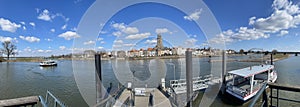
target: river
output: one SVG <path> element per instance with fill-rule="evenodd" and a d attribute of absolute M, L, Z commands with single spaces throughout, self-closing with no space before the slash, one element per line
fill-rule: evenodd
<path fill-rule="evenodd" d="M 73 72 L 72 61 L 68 60 L 58 60 L 58 67 L 40 67 L 38 63 L 32 62 L 4 62 L 0 63 L 0 100 L 3 99 L 15 98 L 20 97 L 36 95 L 41 95 L 45 96 L 47 90 L 49 90 L 63 102 L 67 105 L 73 107 L 83 107 L 87 105 L 81 96 L 78 89 L 75 81 Z M 300 80 L 297 78 L 300 77 L 300 57 L 291 56 L 287 59 L 275 62 L 275 67 L 278 73 L 278 79 L 277 83 L 291 85 L 296 86 L 300 86 Z M 133 74 L 136 79 L 133 87 L 141 87 L 145 86 L 145 82 L 147 87 L 156 87 L 156 82 L 150 81 L 153 75 L 153 71 L 148 65 L 152 66 L 158 63 L 154 61 L 148 60 L 133 60 L 129 61 L 129 70 L 134 72 Z M 185 65 L 185 59 L 162 59 L 164 63 L 166 72 L 161 74 L 155 74 L 159 77 L 156 78 L 165 76 L 166 80 L 166 85 L 169 86 L 168 80 L 175 79 L 184 78 L 185 73 L 183 73 Z M 113 66 L 113 61 L 107 60 L 102 60 L 103 82 L 106 87 L 111 83 L 113 83 L 113 87 L 116 87 L 118 83 L 118 80 L 115 74 Z M 210 73 L 211 67 L 210 63 L 208 58 L 193 58 L 193 67 L 194 71 L 202 71 L 200 72 L 194 72 L 194 76 L 205 75 Z M 228 62 L 227 65 L 227 70 L 231 70 L 250 66 L 258 64 L 254 62 Z M 77 61 L 73 62 L 79 65 L 87 70 L 91 70 L 91 67 L 94 67 L 94 61 Z M 232 106 L 234 105 L 229 105 L 223 102 L 220 98 L 216 98 L 212 106 Z M 293 94 L 291 98 L 300 98 L 299 94 Z M 87 82 L 88 85 L 94 85 L 94 82 Z M 80 77 L 85 78 L 85 73 Z M 293 105 L 299 106 L 300 105 L 294 104 Z M 245 105 L 238 105 L 241 106 L 247 106 Z M 129 78 L 133 78 L 123 75 Z"/>

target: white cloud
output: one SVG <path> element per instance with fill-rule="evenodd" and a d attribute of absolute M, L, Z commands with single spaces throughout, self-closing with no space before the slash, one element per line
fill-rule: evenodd
<path fill-rule="evenodd" d="M 10 21 L 10 20 L 2 18 L 0 18 L 0 24 L 1 30 L 10 32 L 14 33 L 17 29 L 21 27 L 21 25 L 20 24 L 16 24 L 16 23 Z"/>
<path fill-rule="evenodd" d="M 194 11 L 194 12 L 187 16 L 184 16 L 184 19 L 187 20 L 191 21 L 194 20 L 198 20 L 200 17 L 201 12 L 202 14 L 202 9 L 198 9 Z"/>
<path fill-rule="evenodd" d="M 238 40 L 256 40 L 262 38 L 269 38 L 269 34 L 266 34 L 258 30 L 254 29 L 249 29 L 246 27 L 240 27 L 237 32 L 237 33 L 231 35 L 231 38 Z"/>
<path fill-rule="evenodd" d="M 139 32 L 139 31 L 137 27 L 129 27 L 123 23 L 116 23 L 112 24 L 112 27 L 119 31 L 120 31 L 126 34 L 135 34 Z"/>
<path fill-rule="evenodd" d="M 300 14 L 299 6 L 295 4 L 292 3 L 292 1 L 284 0 L 274 0 L 272 7 L 274 11 L 270 16 L 264 18 L 260 18 L 254 17 L 249 18 L 249 25 L 253 27 L 254 28 L 246 27 L 239 27 L 241 28 L 234 30 L 236 31 L 228 30 L 226 31 L 214 38 L 208 41 L 216 43 L 221 43 L 221 41 L 230 42 L 245 40 L 256 40 L 262 38 L 269 38 L 271 34 L 275 34 L 279 32 L 278 36 L 283 36 L 289 33 L 287 29 L 296 28 L 300 23 Z"/>
<path fill-rule="evenodd" d="M 53 28 L 49 31 L 54 32 L 55 32 L 55 28 L 54 30 Z"/>
<path fill-rule="evenodd" d="M 151 35 L 148 31 L 147 33 L 143 33 L 130 35 L 125 38 L 126 39 L 141 39 L 146 38 Z"/>
<path fill-rule="evenodd" d="M 41 40 L 39 38 L 32 36 L 26 36 L 28 37 L 23 36 L 19 36 L 19 38 L 21 38 L 23 40 L 30 42 L 39 42 Z"/>
<path fill-rule="evenodd" d="M 23 22 L 19 22 L 23 25 L 27 24 L 26 23 L 22 21 Z"/>
<path fill-rule="evenodd" d="M 185 43 L 186 45 L 190 46 L 194 46 L 195 44 L 198 40 L 197 40 L 193 38 L 190 38 L 186 40 Z"/>
<path fill-rule="evenodd" d="M 37 14 L 38 12 L 39 14 L 37 18 L 41 20 L 48 21 L 53 21 L 51 20 L 57 17 L 60 17 L 66 22 L 70 21 L 69 20 L 69 18 L 65 17 L 63 14 L 59 13 L 53 13 L 55 14 L 51 13 L 50 12 L 50 11 L 46 9 L 44 9 L 41 13 L 40 9 L 35 9 L 37 10 Z"/>
<path fill-rule="evenodd" d="M 51 50 L 45 50 L 45 53 L 51 53 L 53 51 Z"/>
<path fill-rule="evenodd" d="M 53 51 L 51 50 L 46 50 L 38 49 L 37 52 L 42 53 L 51 53 Z"/>
<path fill-rule="evenodd" d="M 54 40 L 47 38 L 45 40 L 49 42 Z"/>
<path fill-rule="evenodd" d="M 80 37 L 76 32 L 70 31 L 66 31 L 66 32 L 59 35 L 57 36 L 60 37 L 61 37 L 65 39 L 66 40 L 70 40 L 75 38 L 79 38 Z"/>
<path fill-rule="evenodd" d="M 0 36 L 0 42 L 11 41 L 14 39 L 10 37 L 6 37 Z"/>
<path fill-rule="evenodd" d="M 100 37 L 95 40 L 97 41 L 101 41 L 105 38 L 100 38 Z"/>
<path fill-rule="evenodd" d="M 256 17 L 251 17 L 249 20 L 249 25 L 253 25 L 255 22 Z"/>
<path fill-rule="evenodd" d="M 121 45 L 115 45 L 115 44 L 111 47 L 116 48 L 121 48 L 123 46 Z"/>
<path fill-rule="evenodd" d="M 40 49 L 38 50 L 37 51 L 37 52 L 42 53 L 45 51 Z"/>
<path fill-rule="evenodd" d="M 98 49 L 104 49 L 104 47 L 99 46 Z"/>
<path fill-rule="evenodd" d="M 124 42 L 121 40 L 115 40 L 114 43 L 117 44 L 122 44 Z"/>
<path fill-rule="evenodd" d="M 280 31 L 280 32 L 279 36 L 283 36 L 289 33 L 288 31 L 284 30 Z"/>
<path fill-rule="evenodd" d="M 84 45 L 90 45 L 95 44 L 95 41 L 89 40 L 91 41 L 84 42 Z"/>
<path fill-rule="evenodd" d="M 111 33 L 115 36 L 121 36 L 123 34 L 119 31 Z"/>
<path fill-rule="evenodd" d="M 158 34 L 169 33 L 167 32 L 171 33 L 167 28 L 159 28 L 155 30 L 156 34 Z"/>
<path fill-rule="evenodd" d="M 39 15 L 37 18 L 41 20 L 47 21 L 51 21 L 51 19 L 49 11 L 46 9 L 44 9 Z"/>
<path fill-rule="evenodd" d="M 210 40 L 209 41 L 209 42 L 214 43 L 221 43 L 226 42 L 228 43 L 236 41 L 247 40 L 256 40 L 262 38 L 269 38 L 270 36 L 270 35 L 256 29 L 252 28 L 253 29 L 249 29 L 246 27 L 240 27 L 238 30 L 237 28 L 235 32 L 231 30 L 228 30 L 223 32 Z"/>
<path fill-rule="evenodd" d="M 135 44 L 122 44 L 126 47 L 131 47 L 135 46 Z"/>
<path fill-rule="evenodd" d="M 105 42 L 106 41 L 101 41 L 100 44 L 104 44 Z"/>
<path fill-rule="evenodd" d="M 70 29 L 73 31 L 77 31 L 77 29 L 78 28 L 74 27 Z"/>
<path fill-rule="evenodd" d="M 25 52 L 31 52 L 33 50 L 29 47 L 27 47 L 23 49 Z"/>
<path fill-rule="evenodd" d="M 124 23 L 115 23 L 111 25 L 113 26 L 112 27 L 118 30 L 121 30 L 126 28 Z"/>
<path fill-rule="evenodd" d="M 35 23 L 34 22 L 30 22 L 29 24 L 34 27 L 35 27 Z"/>
<path fill-rule="evenodd" d="M 62 14 L 61 13 L 57 13 L 50 16 L 52 17 L 50 18 L 54 19 L 56 17 L 60 17 L 66 22 L 67 22 L 71 19 L 69 18 L 68 18 Z"/>
<path fill-rule="evenodd" d="M 59 46 L 60 51 L 61 50 L 65 50 L 67 48 L 64 46 Z"/>
<path fill-rule="evenodd" d="M 23 26 L 23 30 L 26 30 L 26 28 L 27 27 Z"/>
<path fill-rule="evenodd" d="M 67 24 L 65 24 L 60 28 L 63 30 L 65 30 L 67 26 Z"/>
<path fill-rule="evenodd" d="M 127 27 L 121 31 L 125 32 L 123 33 L 130 34 L 134 34 L 139 32 L 139 30 L 135 27 Z"/>
<path fill-rule="evenodd" d="M 146 40 L 145 43 L 146 44 L 152 45 L 157 43 L 157 40 L 155 39 L 151 39 L 153 40 Z"/>
<path fill-rule="evenodd" d="M 264 18 L 259 18 L 255 20 L 253 20 L 253 27 L 257 29 L 267 33 L 274 33 L 278 32 L 282 30 L 286 30 L 290 28 L 294 28 L 298 26 L 300 23 L 300 14 L 299 6 L 292 3 L 292 1 L 284 0 L 275 0 L 272 5 L 274 10 L 274 11 L 271 15 L 271 16 Z"/>

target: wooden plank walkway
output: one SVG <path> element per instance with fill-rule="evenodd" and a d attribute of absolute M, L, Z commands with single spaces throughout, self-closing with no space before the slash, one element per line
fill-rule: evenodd
<path fill-rule="evenodd" d="M 172 106 L 170 100 L 162 93 L 156 88 L 146 88 L 146 95 L 144 96 L 136 96 L 134 97 L 135 103 L 134 103 L 135 105 L 133 106 L 138 107 L 148 107 L 150 98 L 150 92 L 153 96 L 153 106 L 166 107 L 170 107 Z M 128 90 L 124 90 L 120 96 L 118 100 L 117 98 L 116 104 L 115 102 L 114 107 L 121 107 L 125 100 L 129 97 L 130 97 L 131 92 Z"/>
<path fill-rule="evenodd" d="M 116 102 L 113 107 L 121 107 L 124 102 L 125 102 L 128 97 L 130 97 L 131 93 L 129 90 L 125 89 L 121 94 L 120 96 L 116 101 Z"/>
<path fill-rule="evenodd" d="M 157 89 L 155 89 L 153 94 L 152 92 L 154 98 L 154 102 L 153 106 L 160 107 L 171 107 L 172 106 L 170 100 L 162 93 Z"/>
<path fill-rule="evenodd" d="M 27 97 L 17 98 L 14 99 L 0 100 L 0 107 L 11 106 L 20 106 L 29 105 L 33 105 L 37 104 L 38 101 L 39 103 L 39 97 L 37 96 L 31 96 Z"/>

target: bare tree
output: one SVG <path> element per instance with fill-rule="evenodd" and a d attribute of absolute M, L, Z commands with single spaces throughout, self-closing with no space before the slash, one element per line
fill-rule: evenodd
<path fill-rule="evenodd" d="M 10 55 L 15 55 L 18 53 L 14 51 L 17 49 L 16 45 L 15 45 L 10 41 L 5 41 L 2 43 L 3 49 L 1 49 L 1 52 L 6 55 L 7 55 L 7 60 L 9 60 Z"/>

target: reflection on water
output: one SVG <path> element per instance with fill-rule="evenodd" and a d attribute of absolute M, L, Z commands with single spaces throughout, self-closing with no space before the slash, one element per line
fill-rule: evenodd
<path fill-rule="evenodd" d="M 14 98 L 19 97 L 35 95 L 42 95 L 46 94 L 46 90 L 49 90 L 69 106 L 81 106 L 79 107 L 87 106 L 80 94 L 77 88 L 73 75 L 72 61 L 64 60 L 58 62 L 58 67 L 40 67 L 38 63 L 26 62 L 20 62 L 0 63 L 0 99 Z M 129 60 L 131 61 L 121 60 L 117 61 L 111 60 L 102 60 L 102 71 L 103 83 L 105 87 L 108 87 L 111 82 L 116 88 L 119 82 L 123 84 L 132 80 L 135 87 L 145 87 L 145 83 L 149 87 L 157 87 L 160 80 L 163 76 L 166 80 L 166 85 L 169 86 L 169 80 L 174 79 L 185 79 L 185 59 L 164 59 L 160 60 Z M 291 57 L 289 58 L 275 63 L 275 66 L 278 73 L 278 83 L 283 84 L 300 86 L 300 81 L 296 78 L 300 76 L 300 57 Z M 193 58 L 193 76 L 196 77 L 200 75 L 205 75 L 210 74 L 211 66 L 209 62 L 209 58 Z M 95 77 L 86 72 L 94 72 L 94 61 L 74 61 L 78 68 L 80 68 L 80 74 L 82 79 L 91 79 L 87 77 Z M 232 70 L 259 64 L 254 62 L 229 62 L 227 65 L 227 70 Z M 223 103 L 221 99 L 217 98 L 212 106 L 232 106 Z M 92 86 L 95 86 L 95 82 L 83 82 L 88 88 L 93 89 Z M 292 98 L 300 98 L 300 95 L 293 94 Z M 129 65 L 127 68 L 125 64 Z"/>

